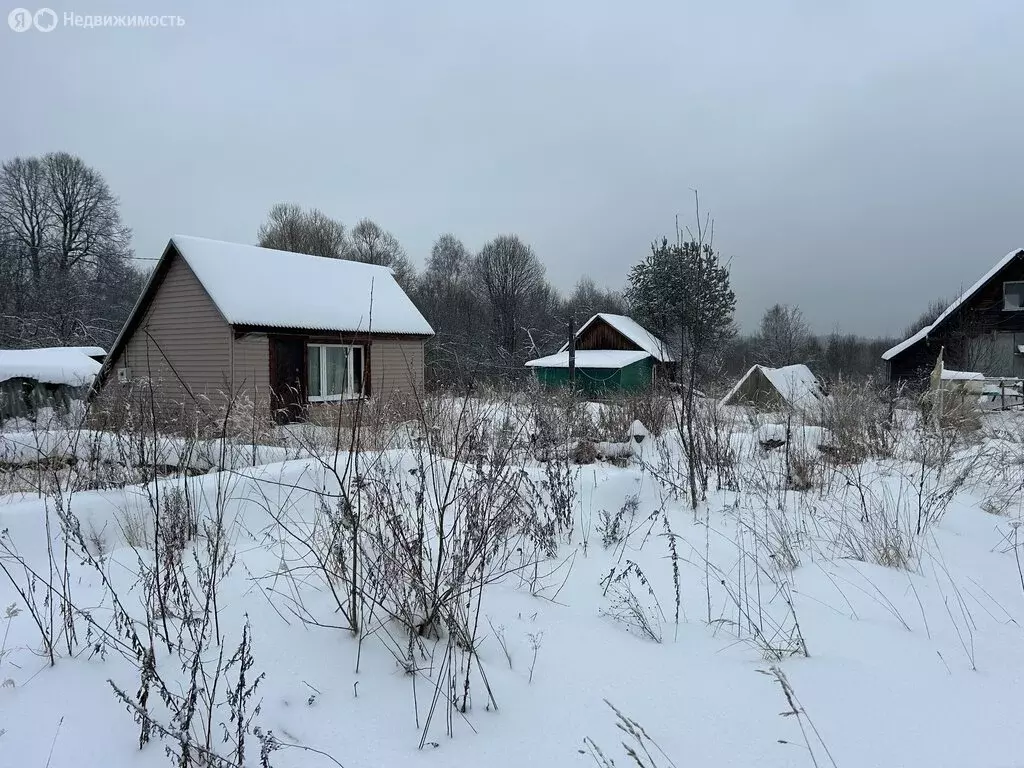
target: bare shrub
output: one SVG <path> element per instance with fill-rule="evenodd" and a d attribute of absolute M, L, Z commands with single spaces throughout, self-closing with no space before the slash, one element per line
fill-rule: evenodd
<path fill-rule="evenodd" d="M 664 614 L 652 587 L 643 572 L 635 562 L 627 560 L 625 567 L 618 570 L 614 568 L 606 577 L 603 584 L 608 603 L 600 612 L 625 626 L 627 630 L 636 632 L 641 636 L 658 643 L 662 643 L 662 624 Z M 647 594 L 647 599 L 642 599 L 634 590 L 631 579 L 635 579 Z"/>
<path fill-rule="evenodd" d="M 823 464 L 821 455 L 816 449 L 809 449 L 799 446 L 786 452 L 786 459 L 788 466 L 787 473 L 789 488 L 796 491 L 807 491 L 820 485 L 822 480 Z"/>
<path fill-rule="evenodd" d="M 833 457 L 841 463 L 855 463 L 870 458 L 888 458 L 894 455 L 899 434 L 896 406 L 902 391 L 879 385 L 875 380 L 857 381 L 839 379 L 830 386 L 829 397 L 820 403 L 820 423 L 831 432 L 833 443 Z"/>
<path fill-rule="evenodd" d="M 563 453 L 578 440 L 589 439 L 595 434 L 595 426 L 587 404 L 569 389 L 550 392 L 538 391 L 531 400 L 530 409 L 532 425 L 530 438 L 535 458 L 541 461 L 547 461 L 550 456 Z"/>
<path fill-rule="evenodd" d="M 919 544 L 912 525 L 898 499 L 887 492 L 878 497 L 873 494 L 871 515 L 854 520 L 848 517 L 841 518 L 834 540 L 842 557 L 898 569 L 910 569 L 916 561 Z"/>
<path fill-rule="evenodd" d="M 128 546 L 138 549 L 148 548 L 152 542 L 151 524 L 146 510 L 130 507 L 119 509 L 115 514 L 122 537 Z"/>
<path fill-rule="evenodd" d="M 960 492 L 971 473 L 975 461 L 953 462 L 949 435 L 941 433 L 937 435 L 920 434 L 916 447 L 917 463 L 897 474 L 894 480 L 888 480 L 877 471 L 856 465 L 842 472 L 846 487 L 825 501 L 823 508 L 833 525 L 835 544 L 843 556 L 888 567 L 904 569 L 913 567 L 920 553 L 924 535 L 941 520 L 953 499 Z"/>
<path fill-rule="evenodd" d="M 597 449 L 592 441 L 588 440 L 578 440 L 572 450 L 572 462 L 578 465 L 589 464 L 594 463 L 598 457 Z"/>
<path fill-rule="evenodd" d="M 693 499 L 694 492 L 698 501 L 705 501 L 712 479 L 717 490 L 739 490 L 739 480 L 737 470 L 739 458 L 733 443 L 734 424 L 713 401 L 703 398 L 693 400 L 693 414 L 686 419 L 677 412 L 675 417 L 681 425 L 685 421 L 687 425 L 686 433 L 678 430 L 666 433 L 655 445 L 655 461 L 643 460 L 642 467 L 651 473 L 670 497 L 677 499 L 687 496 Z M 691 480 L 690 461 L 696 478 Z M 691 448 L 687 448 L 687 440 L 692 440 Z"/>
<path fill-rule="evenodd" d="M 605 549 L 615 547 L 624 542 L 632 530 L 639 506 L 639 498 L 635 496 L 628 496 L 619 510 L 613 513 L 601 509 L 597 530 L 601 537 L 602 545 Z"/>

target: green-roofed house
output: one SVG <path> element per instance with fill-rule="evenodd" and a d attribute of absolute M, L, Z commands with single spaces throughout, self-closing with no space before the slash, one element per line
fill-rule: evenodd
<path fill-rule="evenodd" d="M 600 313 L 590 318 L 575 334 L 575 359 L 576 387 L 582 394 L 595 395 L 643 391 L 652 387 L 658 381 L 669 381 L 675 361 L 664 342 L 631 318 L 620 315 Z M 526 362 L 527 366 L 532 368 L 541 386 L 547 388 L 568 387 L 570 380 L 568 342 L 555 354 Z"/>

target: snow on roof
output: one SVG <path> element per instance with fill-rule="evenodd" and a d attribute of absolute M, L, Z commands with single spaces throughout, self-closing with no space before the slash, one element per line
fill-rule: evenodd
<path fill-rule="evenodd" d="M 71 386 L 84 386 L 90 384 L 101 367 L 100 363 L 94 360 L 78 348 L 57 347 L 49 348 L 18 350 L 0 350 L 0 382 L 15 378 L 31 379 L 43 383 L 60 384 Z"/>
<path fill-rule="evenodd" d="M 1008 265 L 1017 255 L 1024 253 L 1024 249 L 1015 249 L 1007 254 L 998 262 L 981 278 L 946 309 L 931 325 L 924 327 L 907 339 L 891 348 L 882 354 L 882 360 L 889 360 L 927 336 L 942 323 L 958 308 Z"/>
<path fill-rule="evenodd" d="M 85 355 L 89 357 L 103 357 L 106 355 L 106 351 L 102 348 L 97 346 L 70 346 L 68 347 L 53 347 L 47 349 L 56 349 L 68 351 L 74 351 Z"/>
<path fill-rule="evenodd" d="M 605 313 L 598 313 L 589 319 L 576 333 L 576 337 L 580 336 L 589 326 L 599 318 L 605 321 L 621 334 L 627 338 L 660 362 L 672 362 L 673 358 L 666 344 L 660 339 L 631 318 L 621 315 Z M 569 346 L 567 341 L 558 352 L 565 352 Z"/>
<path fill-rule="evenodd" d="M 597 350 L 580 350 L 575 352 L 575 363 L 577 368 L 604 369 L 618 369 L 652 356 L 647 351 Z M 552 355 L 528 361 L 525 365 L 531 367 L 560 368 L 567 368 L 569 364 L 569 354 L 566 350 Z"/>
<path fill-rule="evenodd" d="M 758 369 L 791 407 L 806 408 L 813 406 L 823 396 L 819 382 L 807 366 L 802 363 L 778 368 L 771 368 L 759 365 L 753 365 L 720 402 L 721 405 L 727 405 L 744 383 Z"/>
<path fill-rule="evenodd" d="M 390 268 L 358 262 L 289 252 L 195 237 L 174 235 L 171 241 L 197 277 L 229 324 L 321 330 L 433 335 L 433 329 L 397 282 Z"/>
<path fill-rule="evenodd" d="M 985 374 L 978 372 L 969 372 L 957 371 L 943 368 L 941 375 L 942 380 L 959 380 L 963 381 L 968 380 L 985 380 Z"/>

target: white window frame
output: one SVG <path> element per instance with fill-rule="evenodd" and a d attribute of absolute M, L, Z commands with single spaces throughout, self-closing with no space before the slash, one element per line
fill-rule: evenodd
<path fill-rule="evenodd" d="M 1004 287 L 1004 300 L 1003 311 L 1024 311 L 1024 301 L 1022 301 L 1022 305 L 1016 308 L 1007 306 L 1007 286 L 1014 285 L 1024 287 L 1024 281 L 1017 281 L 1004 281 L 1003 285 Z"/>
<path fill-rule="evenodd" d="M 355 371 L 353 351 L 359 349 L 360 353 L 364 378 L 365 376 L 365 347 L 361 345 L 321 343 L 307 343 L 307 357 L 315 353 L 319 356 L 319 362 L 320 382 L 319 391 L 324 392 L 326 388 L 326 349 L 331 348 L 340 348 L 347 349 L 347 373 L 346 380 L 350 387 L 355 384 Z M 311 403 L 332 402 L 339 402 L 363 398 L 361 381 L 359 391 L 349 390 L 341 394 L 337 394 L 312 396 L 307 394 L 307 401 Z M 308 361 L 307 363 L 307 377 L 308 375 Z"/>

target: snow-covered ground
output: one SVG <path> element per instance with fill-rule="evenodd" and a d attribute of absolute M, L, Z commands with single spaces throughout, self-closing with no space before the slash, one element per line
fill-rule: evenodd
<path fill-rule="evenodd" d="M 271 450 L 218 471 L 121 488 L 0 497 L 0 703 L 0 766 L 168 766 L 177 722 L 153 682 L 146 706 L 155 723 L 151 741 L 139 750 L 140 727 L 113 687 L 138 704 L 139 662 L 150 648 L 170 693 L 185 697 L 193 674 L 189 645 L 200 642 L 198 704 L 188 732 L 225 756 L 233 754 L 238 732 L 231 704 L 241 664 L 230 662 L 249 622 L 252 660 L 242 690 L 263 674 L 247 705 L 245 765 L 260 765 L 259 727 L 275 766 L 558 766 L 599 764 L 598 750 L 619 765 L 634 765 L 621 743 L 636 745 L 606 701 L 639 724 L 660 747 L 643 766 L 1024 766 L 1019 728 L 1024 697 L 1024 608 L 1021 414 L 1002 414 L 984 439 L 927 438 L 911 429 L 901 433 L 895 458 L 874 457 L 859 465 L 835 464 L 814 449 L 764 451 L 754 426 L 737 419 L 727 440 L 732 469 L 711 477 L 707 502 L 691 510 L 677 433 L 647 437 L 626 466 L 540 464 L 501 444 L 465 451 L 459 464 L 419 446 L 377 453 L 289 456 Z M 171 501 L 223 522 L 224 545 L 210 570 L 213 528 L 202 529 L 170 572 L 188 579 L 188 598 L 191 620 L 174 610 L 154 611 L 160 584 L 153 585 L 153 505 L 171 515 Z M 11 456 L 68 451 L 69 436 L 4 435 Z M 198 574 L 216 574 L 216 625 L 201 628 L 206 590 Z M 355 633 L 348 629 L 351 548 L 360 550 Z M 65 550 L 60 521 L 78 526 L 86 553 Z M 439 584 L 454 591 L 435 604 L 416 591 Z M 64 595 L 76 608 L 70 623 L 61 619 Z M 43 650 L 43 635 L 53 638 L 55 664 Z M 436 622 L 429 622 L 427 604 L 441 605 Z M 82 444 L 105 444 L 106 438 L 88 434 Z"/>

